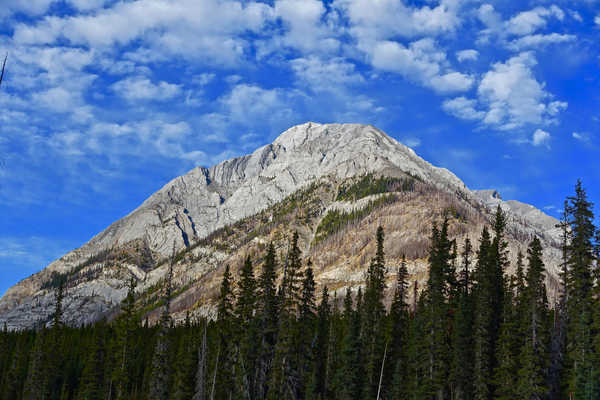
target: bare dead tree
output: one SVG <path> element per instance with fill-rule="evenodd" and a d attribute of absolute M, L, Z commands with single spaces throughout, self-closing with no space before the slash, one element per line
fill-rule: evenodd
<path fill-rule="evenodd" d="M 7 53 L 3 62 L 2 69 L 0 75 L 0 88 L 4 77 L 6 64 L 7 61 L 8 53 Z"/>

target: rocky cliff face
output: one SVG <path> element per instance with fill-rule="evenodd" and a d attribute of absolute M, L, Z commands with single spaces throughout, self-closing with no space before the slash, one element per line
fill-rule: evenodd
<path fill-rule="evenodd" d="M 416 155 L 413 151 L 372 126 L 353 124 L 322 124 L 308 123 L 288 129 L 272 143 L 246 156 L 225 161 L 208 169 L 199 167 L 165 185 L 135 210 L 94 237 L 86 244 L 52 263 L 43 270 L 12 287 L 0 301 L 0 323 L 6 321 L 10 328 L 29 327 L 46 321 L 53 307 L 53 283 L 57 277 L 67 279 L 68 297 L 66 313 L 69 323 L 90 322 L 114 310 L 125 295 L 125 283 L 132 275 L 138 279 L 141 306 L 151 313 L 166 266 L 165 260 L 174 250 L 179 253 L 176 271 L 177 299 L 174 312 L 192 309 L 205 313 L 210 311 L 212 293 L 220 265 L 226 262 L 234 263 L 253 246 L 259 247 L 268 241 L 275 241 L 284 247 L 286 230 L 293 228 L 302 233 L 305 256 L 318 259 L 321 269 L 317 274 L 318 281 L 342 288 L 360 284 L 360 279 L 349 280 L 349 276 L 361 277 L 361 264 L 371 251 L 367 242 L 361 249 L 350 252 L 359 258 L 341 254 L 346 250 L 332 235 L 323 241 L 315 241 L 324 217 L 333 210 L 350 210 L 377 201 L 377 195 L 369 195 L 360 200 L 342 201 L 338 196 L 340 185 L 352 185 L 361 175 L 386 176 L 417 183 L 408 193 L 396 193 L 393 201 L 371 208 L 371 216 L 398 208 L 396 215 L 402 215 L 403 226 L 390 228 L 389 235 L 413 239 L 397 242 L 410 254 L 410 245 L 421 247 L 429 232 L 425 222 L 434 222 L 447 207 L 464 210 L 455 232 L 457 237 L 474 236 L 490 215 L 490 209 L 499 205 L 509 213 L 511 238 L 518 248 L 519 236 L 541 235 L 548 248 L 548 263 L 553 269 L 556 246 L 555 220 L 531 206 L 514 201 L 504 201 L 493 191 L 472 192 L 452 172 L 431 165 Z M 424 266 L 422 255 L 413 251 L 414 277 L 421 280 Z M 345 229 L 349 233 L 361 224 L 367 224 L 369 233 L 375 222 L 371 220 L 352 221 Z M 237 239 L 221 243 L 225 231 Z M 275 215 L 287 224 L 287 228 L 273 221 Z M 293 198 L 297 208 L 284 208 Z"/>

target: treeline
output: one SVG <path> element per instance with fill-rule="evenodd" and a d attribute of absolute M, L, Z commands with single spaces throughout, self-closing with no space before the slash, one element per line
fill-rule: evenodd
<path fill-rule="evenodd" d="M 162 317 L 153 328 L 141 322 L 135 302 L 135 284 L 133 280 L 119 316 L 113 323 L 102 322 L 78 329 L 61 324 L 63 291 L 60 285 L 56 293 L 56 310 L 48 327 L 36 331 L 4 332 L 0 335 L 0 359 L 1 399 L 144 399 L 157 400 L 272 399 L 335 399 L 346 400 L 379 399 L 552 399 L 600 399 L 600 271 L 598 267 L 598 237 L 591 205 L 580 182 L 573 197 L 568 197 L 560 226 L 563 240 L 559 295 L 555 305 L 548 302 L 541 242 L 537 237 L 530 242 L 526 254 L 518 254 L 516 265 L 510 266 L 505 235 L 506 217 L 499 207 L 492 224 L 484 229 L 476 247 L 468 239 L 460 245 L 448 237 L 449 219 L 432 228 L 428 280 L 409 305 L 407 265 L 404 259 L 397 269 L 391 306 L 385 307 L 386 271 L 383 228 L 376 230 L 377 250 L 367 269 L 365 284 L 353 292 L 344 290 L 341 299 L 324 287 L 318 297 L 311 262 L 302 263 L 297 234 L 293 236 L 288 254 L 278 261 L 272 244 L 258 267 L 247 257 L 236 280 L 226 266 L 220 290 L 216 320 L 197 320 L 175 325 L 169 316 L 172 269 L 167 276 Z M 280 281 L 277 277 L 278 270 L 284 271 Z"/>

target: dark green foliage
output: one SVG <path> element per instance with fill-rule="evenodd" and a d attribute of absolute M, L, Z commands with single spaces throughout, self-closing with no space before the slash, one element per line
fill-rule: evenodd
<path fill-rule="evenodd" d="M 375 178 L 373 174 L 367 174 L 362 177 L 356 182 L 340 186 L 336 199 L 338 201 L 354 201 L 372 195 L 397 191 L 414 191 L 414 180 L 412 177 L 408 178 L 395 178 L 382 176 L 377 178 Z"/>
<path fill-rule="evenodd" d="M 331 235 L 341 231 L 347 226 L 351 224 L 359 221 L 370 214 L 376 209 L 382 206 L 394 203 L 397 199 L 395 195 L 389 194 L 371 201 L 363 208 L 353 210 L 349 212 L 334 210 L 328 212 L 317 227 L 315 238 L 315 243 L 322 241 Z"/>
<path fill-rule="evenodd" d="M 274 246 L 260 247 L 245 260 L 236 283 L 228 267 L 224 267 L 215 322 L 188 316 L 179 324 L 170 318 L 172 268 L 176 258 L 175 252 L 166 278 L 153 288 L 163 308 L 154 326 L 140 326 L 140 313 L 146 305 L 135 292 L 135 279 L 130 282 L 129 290 L 115 319 L 77 328 L 67 327 L 62 316 L 64 303 L 68 304 L 68 282 L 57 283 L 55 313 L 35 331 L 12 332 L 0 331 L 0 400 L 159 399 L 193 400 L 334 399 L 424 399 L 428 400 L 519 399 L 600 399 L 600 271 L 598 267 L 599 244 L 590 203 L 579 183 L 574 197 L 569 199 L 561 226 L 564 238 L 560 290 L 556 304 L 548 304 L 542 244 L 536 237 L 530 243 L 525 267 L 523 255 L 518 254 L 513 276 L 507 276 L 508 257 L 504 235 L 505 215 L 499 209 L 491 227 L 483 230 L 475 259 L 470 241 L 466 240 L 460 256 L 450 234 L 456 220 L 447 220 L 432 229 L 427 284 L 419 294 L 417 282 L 411 288 L 405 259 L 397 268 L 389 310 L 384 301 L 386 285 L 392 278 L 386 266 L 383 228 L 377 229 L 375 255 L 368 266 L 364 287 L 346 291 L 342 306 L 324 287 L 317 302 L 315 277 L 321 270 L 302 258 L 299 235 L 295 233 L 278 268 Z M 252 259 L 263 257 L 261 273 L 255 278 Z M 409 286 L 416 300 L 410 308 L 407 302 Z M 282 270 L 280 290 L 276 286 L 278 270 Z"/>

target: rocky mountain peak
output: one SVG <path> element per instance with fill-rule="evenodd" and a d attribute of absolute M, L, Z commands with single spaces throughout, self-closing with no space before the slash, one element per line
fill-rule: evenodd
<path fill-rule="evenodd" d="M 357 177 L 386 175 L 402 179 L 412 179 L 433 190 L 447 193 L 460 201 L 483 204 L 491 208 L 498 204 L 532 226 L 545 232 L 551 232 L 555 220 L 533 207 L 512 201 L 504 202 L 497 191 L 491 190 L 471 192 L 460 179 L 447 169 L 435 167 L 421 158 L 411 149 L 371 125 L 353 124 L 321 124 L 310 122 L 287 129 L 273 143 L 264 146 L 247 155 L 227 160 L 209 168 L 198 167 L 168 183 L 125 217 L 115 222 L 84 245 L 50 264 L 47 268 L 9 289 L 0 301 L 0 322 L 7 320 L 12 327 L 30 326 L 51 309 L 52 295 L 46 288 L 54 273 L 69 274 L 88 268 L 105 271 L 95 278 L 83 279 L 71 288 L 73 301 L 70 305 L 76 322 L 91 322 L 118 304 L 126 292 L 126 275 L 130 273 L 143 280 L 145 287 L 155 284 L 163 276 L 164 268 L 155 267 L 158 262 L 169 257 L 174 245 L 177 252 L 186 249 L 220 229 L 253 216 L 316 183 L 325 181 L 335 192 L 337 185 Z M 108 251 L 126 254 L 129 249 L 137 249 L 155 261 L 153 263 L 127 262 L 127 273 L 113 265 L 93 261 Z M 326 208 L 311 211 L 320 217 Z M 196 263 L 200 269 L 208 268 L 208 264 Z M 356 207 L 350 203 L 342 207 Z"/>

